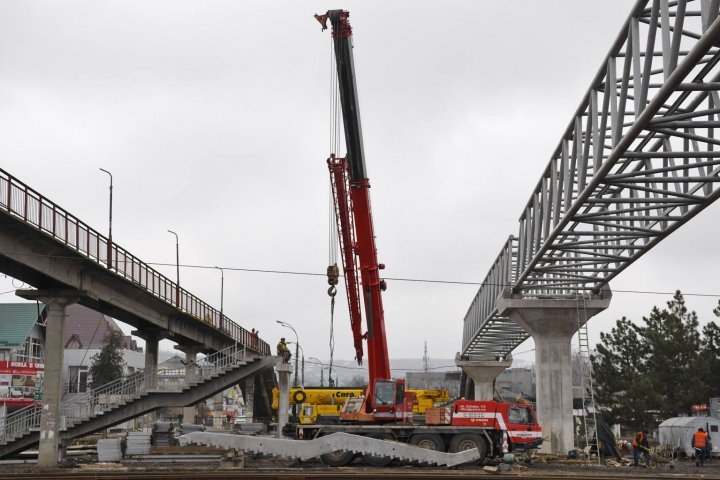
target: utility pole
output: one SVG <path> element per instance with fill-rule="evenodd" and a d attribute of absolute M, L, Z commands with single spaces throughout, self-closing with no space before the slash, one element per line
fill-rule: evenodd
<path fill-rule="evenodd" d="M 427 346 L 427 341 L 425 341 L 424 344 L 424 357 L 423 355 L 424 373 L 423 378 L 425 388 L 427 389 L 429 384 L 428 377 L 429 364 L 429 360 Z"/>

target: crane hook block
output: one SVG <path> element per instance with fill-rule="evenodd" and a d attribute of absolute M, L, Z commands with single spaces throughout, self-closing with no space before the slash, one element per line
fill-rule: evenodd
<path fill-rule="evenodd" d="M 327 271 L 328 283 L 331 286 L 328 290 L 328 295 L 332 297 L 336 296 L 336 290 L 337 292 L 336 286 L 339 282 L 339 268 L 337 264 L 332 265 L 327 267 Z"/>

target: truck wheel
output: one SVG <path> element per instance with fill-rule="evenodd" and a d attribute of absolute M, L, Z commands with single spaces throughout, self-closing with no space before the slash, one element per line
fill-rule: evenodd
<path fill-rule="evenodd" d="M 382 456 L 369 454 L 367 454 L 362 457 L 370 466 L 377 467 L 384 467 L 389 465 L 392 461 L 393 457 Z M 368 437 L 373 438 L 384 440 L 393 440 L 393 436 L 386 434 L 376 434 L 372 435 L 368 435 Z"/>
<path fill-rule="evenodd" d="M 434 434 L 422 433 L 424 434 L 416 434 L 411 437 L 409 443 L 417 446 L 421 448 L 432 450 L 436 451 L 445 452 L 445 443 L 442 438 L 438 435 Z"/>
<path fill-rule="evenodd" d="M 354 453 L 352 452 L 342 451 L 337 451 L 321 455 L 322 462 L 329 466 L 339 467 L 348 465 L 354 458 Z"/>
<path fill-rule="evenodd" d="M 481 456 L 478 462 L 481 462 L 487 454 L 488 448 L 486 441 L 481 436 L 474 434 L 458 434 L 451 439 L 449 451 L 455 453 L 476 448 Z"/>

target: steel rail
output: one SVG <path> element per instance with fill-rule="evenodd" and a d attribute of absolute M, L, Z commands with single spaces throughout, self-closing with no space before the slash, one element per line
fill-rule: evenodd
<path fill-rule="evenodd" d="M 696 480 L 700 478 L 708 480 L 719 480 L 720 476 L 702 472 L 702 477 L 697 474 L 659 473 L 653 471 L 645 474 L 613 469 L 613 474 L 591 471 L 585 472 L 547 473 L 530 467 L 527 471 L 496 474 L 488 473 L 477 467 L 459 467 L 454 470 L 418 467 L 408 469 L 400 467 L 377 468 L 357 466 L 337 468 L 329 467 L 305 466 L 301 468 L 258 468 L 211 470 L 207 468 L 190 467 L 182 470 L 176 469 L 125 471 L 104 471 L 99 469 L 94 471 L 18 473 L 4 473 L 3 478 L 9 480 L 53 480 L 98 479 L 132 480 L 141 479 L 166 480 L 205 478 L 216 479 L 270 478 L 300 480 L 352 478 L 356 479 L 397 478 L 433 480 L 438 479 L 475 477 L 490 480 L 500 480 L 510 478 L 536 478 L 548 480 L 616 480 L 620 478 L 627 480 L 669 479 L 680 480 Z"/>

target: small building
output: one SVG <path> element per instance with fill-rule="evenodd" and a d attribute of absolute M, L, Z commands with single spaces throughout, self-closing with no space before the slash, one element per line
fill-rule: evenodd
<path fill-rule="evenodd" d="M 89 377 L 89 369 L 92 363 L 93 356 L 99 353 L 103 346 L 106 335 L 114 331 L 121 331 L 113 319 L 93 310 L 77 304 L 67 306 L 63 338 L 65 351 L 64 352 L 63 378 L 67 386 L 67 392 L 71 394 L 86 392 L 91 379 Z M 138 369 L 144 368 L 144 354 L 135 341 L 128 335 L 124 337 L 123 348 L 123 357 L 126 363 L 126 369 L 125 374 L 129 374 Z"/>
<path fill-rule="evenodd" d="M 660 444 L 674 447 L 679 447 L 689 456 L 694 455 L 694 449 L 691 445 L 692 438 L 699 428 L 703 428 L 709 434 L 712 445 L 711 456 L 720 456 L 720 419 L 713 417 L 703 416 L 701 417 L 676 417 L 668 419 L 661 423 L 659 427 L 659 440 Z"/>
<path fill-rule="evenodd" d="M 44 375 L 44 349 L 46 309 L 42 303 L 9 303 L 0 305 L 0 418 L 16 410 L 42 401 L 42 387 Z"/>
<path fill-rule="evenodd" d="M 450 398 L 455 398 L 459 396 L 461 371 L 447 371 L 445 372 L 406 372 L 406 389 L 439 389 L 448 391 Z"/>
<path fill-rule="evenodd" d="M 532 368 L 519 367 L 514 368 L 508 368 L 499 374 L 495 381 L 495 388 L 503 393 L 503 397 L 509 399 L 518 397 L 523 398 L 535 398 L 535 376 Z"/>

